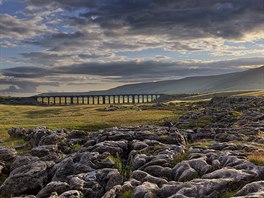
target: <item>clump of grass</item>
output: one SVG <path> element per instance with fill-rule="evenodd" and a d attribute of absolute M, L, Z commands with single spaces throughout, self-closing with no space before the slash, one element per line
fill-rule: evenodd
<path fill-rule="evenodd" d="M 258 135 L 259 137 L 263 137 L 264 139 L 264 133 L 259 133 Z"/>
<path fill-rule="evenodd" d="M 78 144 L 75 144 L 71 145 L 71 148 L 75 151 L 79 151 L 81 149 L 82 145 L 81 145 L 77 143 Z"/>
<path fill-rule="evenodd" d="M 244 182 L 240 183 L 240 182 L 236 183 L 235 183 L 227 187 L 227 189 L 226 189 L 222 192 L 221 193 L 219 197 L 222 198 L 229 198 L 234 196 L 246 183 Z"/>
<path fill-rule="evenodd" d="M 189 158 L 189 152 L 185 152 L 179 155 L 175 155 L 172 161 L 172 165 L 174 165 L 174 166 L 179 163 L 185 160 L 188 160 Z"/>
<path fill-rule="evenodd" d="M 200 128 L 204 127 L 209 123 L 210 119 L 210 117 L 208 116 L 201 116 L 203 117 L 199 117 L 195 122 L 195 126 L 197 127 L 201 127 Z"/>
<path fill-rule="evenodd" d="M 242 134 L 242 138 L 245 142 L 249 137 L 250 136 L 243 134 Z"/>
<path fill-rule="evenodd" d="M 30 153 L 31 149 L 30 145 L 23 139 L 21 138 L 9 138 L 4 141 L 5 142 L 0 143 L 0 146 L 6 146 L 15 147 L 25 145 L 25 147 L 23 146 L 25 148 L 16 148 L 18 154 L 21 155 L 25 154 Z"/>
<path fill-rule="evenodd" d="M 209 147 L 210 146 L 215 142 L 211 140 L 202 139 L 204 140 L 199 140 L 196 142 L 191 143 L 191 146 L 202 147 Z"/>
<path fill-rule="evenodd" d="M 231 191 L 227 191 L 223 193 L 220 195 L 220 198 L 229 198 L 234 196 L 235 192 Z"/>
<path fill-rule="evenodd" d="M 122 162 L 118 154 L 116 154 L 116 156 L 111 155 L 107 157 L 109 158 L 108 159 L 112 161 L 113 162 L 116 169 L 122 174 L 123 173 L 123 169 Z"/>
<path fill-rule="evenodd" d="M 31 149 L 29 148 L 27 149 L 25 149 L 17 150 L 18 155 L 23 155 L 27 154 L 31 152 Z"/>
<path fill-rule="evenodd" d="M 230 110 L 231 115 L 236 118 L 238 118 L 242 116 L 243 114 L 243 112 L 239 112 L 239 111 L 232 110 L 231 112 Z"/>
<path fill-rule="evenodd" d="M 252 153 L 248 155 L 248 160 L 258 166 L 264 166 L 264 152 L 254 152 L 256 153 Z"/>
<path fill-rule="evenodd" d="M 163 134 L 158 137 L 165 139 L 169 137 L 169 135 L 167 134 Z"/>
<path fill-rule="evenodd" d="M 122 193 L 124 194 L 120 195 L 120 197 L 118 198 L 132 198 L 133 196 L 133 190 L 132 189 L 128 190 Z"/>
<path fill-rule="evenodd" d="M 133 170 L 132 166 L 132 162 L 130 158 L 129 158 L 126 160 L 122 161 L 118 153 L 117 152 L 116 156 L 111 155 L 107 157 L 107 158 L 113 162 L 115 167 L 123 177 L 125 180 L 129 179 L 130 176 Z"/>
<path fill-rule="evenodd" d="M 8 175 L 1 173 L 0 176 L 0 184 L 1 186 L 6 179 L 7 179 Z"/>
<path fill-rule="evenodd" d="M 149 133 L 151 134 L 155 134 L 157 132 L 153 130 L 150 130 Z"/>
<path fill-rule="evenodd" d="M 20 138 L 9 138 L 4 141 L 5 142 L 0 143 L 0 146 L 19 146 L 25 144 L 26 142 L 24 139 Z"/>
<path fill-rule="evenodd" d="M 182 123 L 181 128 L 187 129 L 190 128 L 203 128 L 207 125 L 208 125 L 210 121 L 210 117 L 208 116 L 202 116 L 196 119 L 190 120 L 189 123 L 183 124 Z"/>
<path fill-rule="evenodd" d="M 141 150 L 140 151 L 141 154 L 150 155 L 156 154 L 154 153 L 163 148 L 164 148 L 164 145 L 160 144 L 154 144 L 154 145 L 147 147 Z"/>
<path fill-rule="evenodd" d="M 155 144 L 155 146 L 154 144 L 152 148 L 150 148 L 150 153 L 148 154 L 153 154 L 159 150 L 165 147 L 163 146 L 165 145 L 159 144 Z"/>

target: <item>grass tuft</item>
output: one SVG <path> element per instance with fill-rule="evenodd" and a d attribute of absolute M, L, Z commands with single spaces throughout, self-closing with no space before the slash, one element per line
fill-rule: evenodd
<path fill-rule="evenodd" d="M 264 152 L 254 152 L 256 153 L 252 153 L 248 155 L 248 160 L 258 166 L 264 166 Z"/>
<path fill-rule="evenodd" d="M 108 156 L 108 159 L 112 161 L 114 163 L 115 167 L 119 172 L 120 173 L 122 174 L 123 173 L 123 169 L 122 162 L 118 154 L 115 156 L 112 155 Z"/>
<path fill-rule="evenodd" d="M 227 191 L 223 193 L 220 195 L 220 198 L 230 198 L 234 196 L 235 192 L 229 191 Z"/>
<path fill-rule="evenodd" d="M 198 147 L 209 147 L 210 146 L 215 142 L 211 140 L 202 139 L 200 140 L 199 140 L 195 142 L 191 143 L 191 146 Z"/>
<path fill-rule="evenodd" d="M 264 133 L 262 132 L 258 134 L 259 137 L 263 137 L 264 139 Z"/>
<path fill-rule="evenodd" d="M 189 158 L 189 152 L 185 152 L 179 155 L 175 155 L 173 159 L 172 164 L 174 166 L 181 162 L 185 160 L 188 160 Z"/>
<path fill-rule="evenodd" d="M 79 151 L 82 147 L 82 145 L 78 144 L 75 144 L 71 145 L 71 147 L 75 152 Z"/>
<path fill-rule="evenodd" d="M 233 110 L 229 112 L 231 113 L 231 115 L 237 119 L 241 117 L 243 114 L 243 112 Z"/>
<path fill-rule="evenodd" d="M 133 190 L 128 190 L 124 192 L 122 193 L 124 194 L 120 195 L 120 198 L 132 198 L 133 196 Z"/>

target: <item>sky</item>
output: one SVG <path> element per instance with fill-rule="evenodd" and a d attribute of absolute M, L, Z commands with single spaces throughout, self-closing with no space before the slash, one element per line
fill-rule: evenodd
<path fill-rule="evenodd" d="M 77 92 L 107 89 L 125 84 L 183 78 L 189 76 L 213 75 L 239 71 L 264 65 L 264 0 L 107 0 L 0 0 L 0 95 L 32 95 L 47 92 Z"/>

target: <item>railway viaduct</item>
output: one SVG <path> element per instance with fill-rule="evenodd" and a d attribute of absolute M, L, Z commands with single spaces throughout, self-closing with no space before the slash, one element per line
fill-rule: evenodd
<path fill-rule="evenodd" d="M 89 105 L 102 104 L 131 104 L 150 103 L 155 102 L 162 94 L 123 94 L 121 95 L 78 95 L 74 96 L 60 95 L 49 96 L 47 95 L 33 96 L 33 97 L 39 104 L 48 105 L 72 105 L 76 104 L 80 105 L 84 105 L 91 104 Z"/>

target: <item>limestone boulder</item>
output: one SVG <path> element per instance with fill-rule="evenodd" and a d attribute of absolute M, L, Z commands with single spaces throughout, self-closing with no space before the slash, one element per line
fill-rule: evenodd
<path fill-rule="evenodd" d="M 1 186 L 0 189 L 1 194 L 10 196 L 12 195 L 33 194 L 37 193 L 46 185 L 48 178 L 48 169 L 55 164 L 48 163 L 41 161 L 36 161 L 38 162 L 31 163 L 27 165 L 21 166 L 13 170 L 8 177 Z"/>
<path fill-rule="evenodd" d="M 4 146 L 0 146 L 0 160 L 3 161 L 8 161 L 12 160 L 16 157 L 17 153 L 16 149 L 15 149 L 11 147 Z"/>

